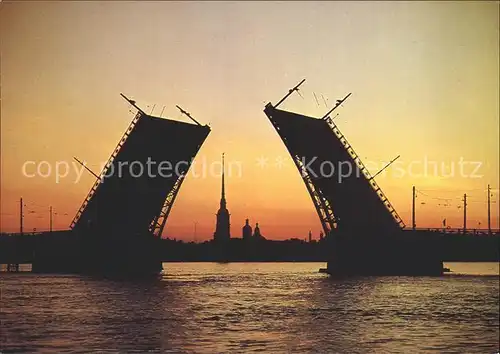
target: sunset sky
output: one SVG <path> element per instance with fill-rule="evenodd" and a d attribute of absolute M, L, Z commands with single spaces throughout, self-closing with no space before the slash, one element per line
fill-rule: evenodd
<path fill-rule="evenodd" d="M 95 180 L 91 174 L 85 172 L 77 184 L 74 170 L 56 184 L 55 177 L 23 177 L 22 166 L 26 161 L 69 162 L 76 156 L 97 172 L 110 155 L 134 115 L 118 93 L 122 92 L 131 97 L 148 113 L 154 104 L 156 116 L 165 105 L 163 116 L 185 121 L 174 106 L 179 104 L 212 130 L 195 161 L 213 163 L 225 152 L 228 163 L 241 163 L 243 173 L 228 175 L 226 189 L 232 236 L 240 237 L 245 218 L 260 225 L 263 235 L 270 239 L 305 238 L 310 229 L 316 239 L 321 226 L 303 182 L 281 140 L 263 112 L 266 102 L 276 102 L 303 78 L 302 98 L 294 93 L 281 108 L 320 117 L 327 111 L 320 95 L 328 99 L 329 108 L 339 98 L 352 91 L 352 96 L 339 110 L 338 126 L 373 173 L 377 172 L 386 162 L 401 154 L 397 164 L 376 179 L 406 223 L 410 227 L 412 185 L 422 191 L 417 198 L 417 226 L 422 227 L 440 226 L 444 217 L 451 227 L 462 227 L 462 194 L 468 193 L 468 227 L 487 227 L 486 185 L 492 185 L 492 227 L 499 227 L 499 2 L 165 2 L 0 2 L 1 98 L 1 232 L 11 232 L 19 230 L 19 197 L 26 203 L 25 230 L 46 230 L 49 226 L 49 206 L 54 207 L 54 229 L 66 229 Z M 193 241 L 196 221 L 198 241 L 212 238 L 220 196 L 220 176 L 199 177 L 187 176 L 166 226 L 164 236 Z M 413 163 L 413 175 L 409 177 L 408 168 L 413 161 L 436 161 L 437 173 L 430 166 L 425 177 L 422 164 Z M 466 175 L 460 175 L 458 165 L 461 160 L 471 162 L 463 168 Z M 260 168 L 256 160 L 267 157 L 268 165 Z M 455 165 L 454 176 L 450 177 L 450 166 Z M 321 99 L 318 107 L 313 92 Z"/>

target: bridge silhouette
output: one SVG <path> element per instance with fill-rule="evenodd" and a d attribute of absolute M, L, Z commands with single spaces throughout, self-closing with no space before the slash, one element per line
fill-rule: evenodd
<path fill-rule="evenodd" d="M 56 252 L 50 241 L 37 247 L 32 260 L 33 272 L 61 272 L 95 274 L 146 275 L 156 274 L 162 270 L 161 256 L 157 252 L 158 244 L 172 207 L 192 161 L 210 132 L 208 125 L 202 125 L 183 109 L 177 106 L 194 124 L 148 115 L 133 100 L 121 95 L 137 112 L 102 171 L 96 176 L 96 180 L 71 223 L 69 231 L 60 232 L 53 240 L 57 245 Z M 265 107 L 264 112 L 289 152 L 302 178 L 322 225 L 329 254 L 326 271 L 333 275 L 439 275 L 443 273 L 442 257 L 438 239 L 439 235 L 452 233 L 471 234 L 492 234 L 492 230 L 464 229 L 416 229 L 413 216 L 413 227 L 409 230 L 377 183 L 346 138 L 335 124 L 331 114 L 350 97 L 350 93 L 340 100 L 323 117 L 312 117 L 279 109 L 280 105 L 303 84 L 303 80 L 274 105 L 269 102 Z M 136 176 L 130 168 L 120 175 L 111 172 L 117 171 L 120 165 L 138 163 L 144 166 L 149 160 L 158 164 L 165 160 L 176 166 L 183 165 L 177 172 L 167 176 L 143 174 Z M 336 165 L 349 164 L 351 171 L 348 175 L 326 174 L 322 171 L 325 161 Z"/>

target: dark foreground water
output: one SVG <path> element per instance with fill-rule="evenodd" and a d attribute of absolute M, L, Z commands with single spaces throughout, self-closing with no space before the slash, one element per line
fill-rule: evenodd
<path fill-rule="evenodd" d="M 368 277 L 343 280 L 334 280 L 317 272 L 324 263 L 239 263 L 225 264 L 203 263 L 169 263 L 165 265 L 166 275 L 157 280 L 144 282 L 103 280 L 78 276 L 44 276 L 29 274 L 1 274 L 1 352 L 17 351 L 28 352 L 37 351 L 54 352 L 71 351 L 156 352 L 250 352 L 254 351 L 277 352 L 414 352 L 418 351 L 495 353 L 499 348 L 499 294 L 498 263 L 446 264 L 461 274 L 438 277 Z"/>

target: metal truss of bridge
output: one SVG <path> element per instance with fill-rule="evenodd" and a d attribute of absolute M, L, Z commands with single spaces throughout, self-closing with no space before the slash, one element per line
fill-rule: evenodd
<path fill-rule="evenodd" d="M 326 235 L 333 231 L 341 231 L 349 234 L 366 235 L 376 232 L 387 233 L 393 233 L 405 227 L 404 223 L 352 147 L 329 115 L 348 98 L 350 94 L 343 99 L 337 101 L 335 106 L 322 118 L 315 118 L 276 108 L 306 80 L 302 80 L 297 86 L 290 90 L 287 95 L 274 106 L 270 102 L 266 106 L 264 111 L 285 145 L 301 175 L 312 200 Z"/>
<path fill-rule="evenodd" d="M 160 238 L 171 209 L 192 161 L 210 132 L 210 127 L 199 123 L 188 113 L 177 106 L 183 114 L 187 115 L 195 124 L 176 121 L 147 114 L 136 105 L 134 101 L 122 95 L 138 112 L 137 113 L 101 172 L 71 223 L 70 228 L 87 233 L 123 235 L 135 235 L 149 232 Z"/>

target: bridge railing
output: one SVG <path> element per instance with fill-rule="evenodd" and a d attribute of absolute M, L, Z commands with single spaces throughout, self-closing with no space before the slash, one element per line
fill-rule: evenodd
<path fill-rule="evenodd" d="M 474 228 L 470 229 L 456 228 L 442 228 L 432 227 L 428 228 L 422 227 L 413 229 L 407 229 L 407 231 L 425 231 L 432 232 L 449 234 L 474 235 L 487 235 L 500 236 L 500 229 L 484 229 Z"/>
<path fill-rule="evenodd" d="M 70 225 L 70 228 L 73 229 L 76 224 L 83 213 L 90 200 L 93 196 L 99 185 L 104 182 L 104 177 L 109 169 L 118 153 L 136 124 L 143 114 L 141 111 L 138 111 L 134 118 L 120 140 L 111 156 L 99 175 L 99 178 L 95 182 L 93 186 L 77 212 Z"/>
<path fill-rule="evenodd" d="M 394 219 L 401 229 L 406 227 L 404 222 L 376 182 L 370 173 L 354 150 L 345 137 L 340 131 L 336 125 L 330 117 L 325 120 L 329 126 L 334 133 L 343 145 L 346 150 L 355 162 L 362 173 L 369 183 L 372 188 L 375 192 L 386 208 L 391 214 Z"/>

